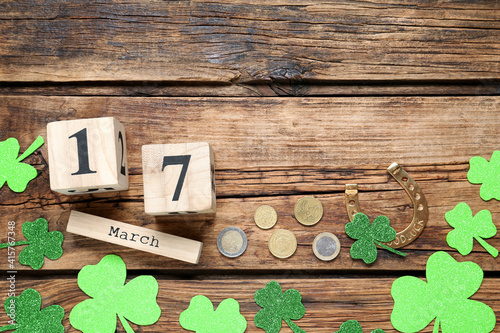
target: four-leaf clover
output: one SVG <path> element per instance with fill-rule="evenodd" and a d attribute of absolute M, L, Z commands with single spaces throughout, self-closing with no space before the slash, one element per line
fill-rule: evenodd
<path fill-rule="evenodd" d="M 454 209 L 446 213 L 445 216 L 446 221 L 455 229 L 449 232 L 446 239 L 449 246 L 458 250 L 461 255 L 467 255 L 473 250 L 473 239 L 476 239 L 493 257 L 497 257 L 499 253 L 497 249 L 488 244 L 483 238 L 489 238 L 495 236 L 497 232 L 497 228 L 492 221 L 491 213 L 487 210 L 482 210 L 473 216 L 471 209 L 467 204 L 462 202 L 457 205 Z"/>
<path fill-rule="evenodd" d="M 358 321 L 354 320 L 348 320 L 341 325 L 339 331 L 335 332 L 336 333 L 363 333 L 362 327 L 360 323 Z M 376 329 L 371 332 L 372 333 L 386 333 L 381 329 Z"/>
<path fill-rule="evenodd" d="M 5 310 L 11 319 L 10 325 L 0 327 L 0 331 L 15 330 L 13 333 L 64 333 L 65 330 L 62 321 L 64 317 L 64 309 L 58 305 L 54 305 L 41 309 L 42 298 L 36 290 L 32 289 L 26 289 L 19 297 L 14 296 L 7 298 L 4 305 Z"/>
<path fill-rule="evenodd" d="M 297 333 L 306 333 L 291 320 L 297 320 L 302 318 L 305 313 L 305 308 L 301 301 L 302 299 L 300 294 L 301 293 L 294 289 L 287 290 L 283 293 L 280 285 L 276 281 L 272 281 L 267 284 L 265 288 L 259 290 L 255 293 L 254 298 L 256 303 L 263 308 L 256 315 L 254 319 L 256 327 L 264 329 L 266 333 L 278 333 L 281 329 L 283 319 L 294 332 Z"/>
<path fill-rule="evenodd" d="M 73 327 L 86 333 L 114 333 L 117 325 L 116 317 L 118 316 L 126 332 L 130 333 L 134 332 L 127 321 L 128 320 L 138 325 L 150 325 L 155 323 L 161 315 L 161 310 L 156 301 L 159 288 L 158 283 L 154 277 L 142 275 L 133 279 L 126 284 L 126 265 L 120 257 L 115 255 L 107 255 L 96 265 L 89 265 L 82 268 L 78 275 L 78 285 L 90 298 L 76 305 L 71 312 L 69 318 L 70 322 Z"/>
<path fill-rule="evenodd" d="M 378 245 L 389 251 L 402 256 L 406 256 L 407 255 L 390 247 L 380 242 L 390 242 L 396 238 L 396 232 L 390 225 L 389 219 L 385 216 L 378 216 L 371 225 L 368 217 L 362 213 L 356 213 L 352 222 L 346 224 L 345 227 L 346 234 L 353 239 L 357 239 L 351 247 L 350 252 L 352 259 L 362 259 L 367 264 L 373 263 L 377 258 L 377 250 L 376 245 Z"/>
<path fill-rule="evenodd" d="M 10 138 L 4 141 L 0 142 L 0 188 L 7 182 L 10 189 L 15 192 L 22 192 L 26 189 L 28 182 L 35 178 L 37 175 L 37 171 L 33 166 L 20 162 L 30 155 L 44 143 L 43 137 L 39 136 L 22 155 L 18 157 L 20 149 L 20 146 L 16 138 Z"/>
<path fill-rule="evenodd" d="M 487 201 L 493 198 L 500 200 L 500 151 L 494 151 L 489 163 L 485 158 L 478 156 L 472 157 L 469 162 L 470 168 L 467 174 L 467 177 L 470 183 L 475 184 L 482 184 L 480 188 L 480 196 L 483 200 Z"/>
<path fill-rule="evenodd" d="M 183 328 L 200 333 L 241 333 L 245 332 L 247 325 L 246 319 L 240 314 L 239 307 L 239 303 L 233 299 L 226 299 L 221 302 L 215 311 L 212 303 L 209 298 L 202 295 L 197 295 L 191 299 L 188 309 L 182 312 L 179 318 L 179 322 Z"/>
<path fill-rule="evenodd" d="M 59 231 L 54 231 L 48 232 L 48 221 L 42 218 L 39 218 L 33 222 L 25 222 L 22 226 L 22 232 L 27 241 L 20 241 L 0 244 L 0 249 L 3 248 L 29 244 L 19 253 L 19 262 L 23 265 L 28 265 L 35 269 L 40 269 L 44 263 L 44 256 L 52 260 L 55 260 L 61 257 L 63 253 L 62 245 L 64 238 L 63 234 Z"/>
<path fill-rule="evenodd" d="M 496 318 L 492 309 L 484 303 L 469 299 L 479 288 L 483 279 L 483 272 L 479 266 L 472 262 L 457 263 L 447 252 L 440 251 L 431 255 L 427 262 L 426 271 L 427 282 L 411 276 L 405 276 L 397 279 L 392 285 L 391 292 L 394 302 L 394 307 L 391 317 L 391 321 L 395 329 L 404 332 L 417 332 L 429 325 L 433 319 L 436 319 L 434 325 L 434 332 L 438 332 L 440 326 L 443 333 L 450 332 L 468 332 L 485 333 L 493 330 L 496 323 Z"/>

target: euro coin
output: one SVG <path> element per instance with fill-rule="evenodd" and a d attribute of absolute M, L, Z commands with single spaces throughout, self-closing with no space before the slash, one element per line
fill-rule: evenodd
<path fill-rule="evenodd" d="M 220 232 L 217 238 L 217 246 L 219 250 L 224 256 L 232 258 L 237 257 L 243 254 L 247 247 L 247 238 L 245 233 L 241 229 L 237 227 L 232 226 L 224 229 Z"/>
<path fill-rule="evenodd" d="M 295 235 L 291 231 L 283 229 L 279 229 L 273 233 L 269 239 L 268 244 L 269 250 L 275 257 L 283 259 L 292 256 L 295 252 L 297 248 L 297 241 Z"/>
<path fill-rule="evenodd" d="M 329 261 L 335 259 L 338 255 L 340 251 L 340 243 L 338 239 L 334 234 L 327 232 L 323 232 L 316 236 L 314 240 L 312 245 L 313 251 L 317 258 L 324 261 Z"/>
<path fill-rule="evenodd" d="M 298 222 L 302 224 L 307 226 L 311 226 L 319 222 L 323 215 L 323 207 L 319 200 L 313 197 L 304 197 L 299 199 L 296 204 L 294 208 L 294 215 Z"/>
<path fill-rule="evenodd" d="M 262 229 L 269 229 L 273 227 L 276 223 L 277 221 L 277 214 L 274 208 L 268 205 L 265 205 L 258 207 L 254 215 L 254 220 L 257 226 L 261 228 Z"/>

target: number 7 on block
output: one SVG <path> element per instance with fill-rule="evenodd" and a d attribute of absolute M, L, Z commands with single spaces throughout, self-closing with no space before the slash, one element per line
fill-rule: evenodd
<path fill-rule="evenodd" d="M 215 213 L 216 206 L 214 174 L 214 154 L 208 143 L 199 142 L 199 143 L 164 144 L 143 145 L 142 150 L 143 174 L 145 210 L 147 214 L 156 215 L 190 214 L 203 213 Z"/>

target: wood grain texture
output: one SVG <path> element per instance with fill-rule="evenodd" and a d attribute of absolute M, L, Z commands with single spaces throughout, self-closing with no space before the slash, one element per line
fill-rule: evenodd
<path fill-rule="evenodd" d="M 152 269 L 179 274 L 196 274 L 202 270 L 219 270 L 235 272 L 276 270 L 280 275 L 294 269 L 300 272 L 424 270 L 428 255 L 437 250 L 451 250 L 444 241 L 450 229 L 443 215 L 461 201 L 467 202 L 475 213 L 482 209 L 491 210 L 495 222 L 500 218 L 500 206 L 495 202 L 484 202 L 479 197 L 479 186 L 470 184 L 466 179 L 469 158 L 478 154 L 488 159 L 497 147 L 497 136 L 500 120 L 498 97 L 368 98 L 307 98 L 295 99 L 271 98 L 266 100 L 233 98 L 124 98 L 2 97 L 0 120 L 4 125 L 1 138 L 18 137 L 23 148 L 30 144 L 34 135 L 44 135 L 47 121 L 99 116 L 116 116 L 125 126 L 128 142 L 130 189 L 122 192 L 81 196 L 64 196 L 50 191 L 46 146 L 27 161 L 36 164 L 41 173 L 24 193 L 15 195 L 4 187 L 0 192 L 0 213 L 4 221 L 15 220 L 19 229 L 22 222 L 45 216 L 52 230 L 65 231 L 69 210 L 73 209 L 205 242 L 199 265 L 194 266 L 81 237 L 65 234 L 64 255 L 57 261 L 46 260 L 44 270 L 73 271 L 109 253 L 117 253 L 130 262 L 130 269 Z M 215 218 L 203 217 L 190 220 L 186 217 L 152 217 L 144 213 L 140 146 L 147 143 L 184 142 L 209 140 L 216 154 L 217 214 Z M 346 183 L 359 183 L 361 207 L 372 219 L 378 215 L 387 215 L 397 230 L 402 230 L 411 220 L 412 208 L 404 190 L 388 175 L 386 169 L 394 160 L 403 166 L 419 184 L 426 196 L 430 211 L 429 223 L 420 237 L 403 250 L 409 254 L 405 259 L 379 249 L 379 260 L 371 266 L 350 258 L 349 249 L 353 241 L 346 236 L 343 229 L 347 220 L 343 192 Z M 296 234 L 299 246 L 295 255 L 286 260 L 277 260 L 267 250 L 267 240 L 274 229 L 261 231 L 253 222 L 254 211 L 261 204 L 271 204 L 278 212 L 278 228 L 288 228 Z M 249 246 L 245 255 L 235 259 L 224 258 L 217 250 L 215 240 L 221 230 L 230 225 L 240 226 L 248 235 Z M 309 229 L 293 219 L 293 206 L 300 196 L 314 195 L 323 203 L 325 213 L 322 221 Z M 320 262 L 312 253 L 311 245 L 316 235 L 325 230 L 339 236 L 342 247 L 339 257 L 330 263 Z M 476 243 L 470 257 L 486 271 L 498 271 L 498 262 Z M 500 240 L 495 237 L 487 241 L 500 249 Z M 0 267 L 6 268 L 6 262 L 0 262 Z"/>
<path fill-rule="evenodd" d="M 500 33 L 498 17 L 500 3 L 493 1 L 476 1 L 472 4 L 458 0 L 441 2 L 410 0 L 399 2 L 388 0 L 366 1 L 348 0 L 331 3 L 297 0 L 262 3 L 258 1 L 179 1 L 175 2 L 106 0 L 102 2 L 43 0 L 7 0 L 0 3 L 0 81 L 9 82 L 161 81 L 176 82 L 209 82 L 229 84 L 254 82 L 300 80 L 349 82 L 364 80 L 451 80 L 500 79 Z"/>
<path fill-rule="evenodd" d="M 291 274 L 284 278 L 277 279 L 284 290 L 296 288 L 301 294 L 306 311 L 304 318 L 294 322 L 307 332 L 329 333 L 337 331 L 344 321 L 354 319 L 360 322 L 365 332 L 380 328 L 389 333 L 397 332 L 390 323 L 390 316 L 394 305 L 390 290 L 395 278 L 342 279 L 337 278 L 321 279 L 310 279 L 296 278 Z M 256 313 L 261 309 L 254 301 L 254 293 L 265 286 L 270 280 L 263 278 L 251 278 L 243 281 L 239 279 L 213 280 L 158 280 L 160 288 L 157 301 L 163 313 L 156 324 L 148 326 L 131 326 L 138 332 L 184 332 L 177 320 L 182 311 L 188 308 L 190 299 L 196 295 L 204 295 L 211 299 L 215 307 L 225 298 L 234 298 L 239 302 L 241 314 L 247 319 L 247 333 L 264 331 L 256 328 L 253 320 Z M 79 289 L 76 279 L 48 279 L 16 282 L 16 289 L 18 293 L 30 287 L 36 289 L 42 295 L 42 308 L 57 303 L 65 309 L 65 315 L 63 324 L 67 332 L 79 332 L 70 326 L 68 315 L 76 304 L 90 298 Z M 470 298 L 486 303 L 498 315 L 500 311 L 500 292 L 497 286 L 500 284 L 500 279 L 493 278 L 484 280 L 478 292 Z M 7 325 L 7 318 L 3 306 L 0 312 L 0 326 Z M 8 285 L 3 280 L 0 284 L 0 290 L 8 290 Z M 432 332 L 433 322 L 421 332 L 425 333 Z M 282 333 L 292 332 L 283 321 Z M 119 324 L 117 333 L 125 332 Z M 88 261 L 93 264 L 98 262 Z"/>

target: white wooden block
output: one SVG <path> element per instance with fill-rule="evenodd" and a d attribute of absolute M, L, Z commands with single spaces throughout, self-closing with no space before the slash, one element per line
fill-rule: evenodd
<path fill-rule="evenodd" d="M 203 243 L 196 241 L 129 224 L 76 211 L 71 211 L 66 231 L 72 233 L 111 243 L 183 261 L 195 264 L 198 264 L 201 254 Z"/>
<path fill-rule="evenodd" d="M 80 194 L 128 190 L 128 175 L 126 141 L 125 131 L 123 125 L 112 117 L 99 118 L 83 119 L 52 122 L 47 125 L 47 134 L 50 174 L 50 185 L 52 190 L 64 194 Z"/>
<path fill-rule="evenodd" d="M 154 215 L 212 213 L 216 212 L 216 203 L 214 169 L 214 154 L 208 143 L 200 142 L 196 143 L 164 144 L 143 145 L 142 150 L 145 211 L 149 214 Z"/>

